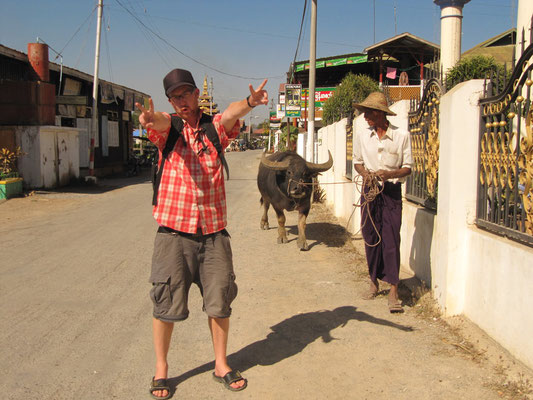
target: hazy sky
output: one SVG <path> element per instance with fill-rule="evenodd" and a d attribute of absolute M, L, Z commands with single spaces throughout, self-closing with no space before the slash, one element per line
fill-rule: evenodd
<path fill-rule="evenodd" d="M 231 102 L 249 95 L 248 84 L 258 85 L 263 77 L 270 78 L 266 88 L 275 100 L 280 82 L 284 82 L 290 63 L 294 60 L 305 0 L 217 0 L 104 0 L 104 18 L 101 45 L 99 77 L 152 95 L 157 110 L 171 111 L 163 92 L 162 79 L 167 72 L 177 67 L 191 70 L 200 88 L 205 75 L 214 83 L 214 98 L 222 111 Z M 370 45 L 404 32 L 408 32 L 436 44 L 440 44 L 440 8 L 430 0 L 318 0 L 317 58 L 360 52 Z M 96 0 L 1 0 L 0 25 L 0 44 L 27 53 L 27 43 L 36 41 L 37 37 L 49 44 L 53 50 L 62 53 L 64 65 L 93 75 L 96 29 Z M 472 0 L 464 6 L 462 51 L 466 50 L 516 25 L 517 0 Z M 311 0 L 307 0 L 307 9 L 297 61 L 309 59 L 309 43 Z M 269 108 L 259 107 L 253 111 L 254 124 L 267 117 Z M 50 61 L 59 62 L 54 51 L 50 50 Z"/>

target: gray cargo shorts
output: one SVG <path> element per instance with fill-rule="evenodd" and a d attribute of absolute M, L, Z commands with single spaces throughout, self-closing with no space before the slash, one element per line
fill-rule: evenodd
<path fill-rule="evenodd" d="M 186 234 L 163 227 L 159 227 L 155 239 L 151 273 L 149 281 L 153 284 L 150 293 L 153 304 L 153 316 L 157 319 L 167 322 L 174 322 L 184 320 L 189 316 L 188 301 L 188 295 L 191 284 L 196 283 L 200 289 L 203 299 L 203 310 L 208 316 L 216 318 L 228 318 L 231 314 L 231 304 L 237 294 L 237 289 L 233 267 L 229 233 L 225 229 L 215 233 L 206 235 L 198 234 Z"/>

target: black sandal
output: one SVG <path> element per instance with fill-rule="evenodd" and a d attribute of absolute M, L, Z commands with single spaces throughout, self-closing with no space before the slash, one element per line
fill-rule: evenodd
<path fill-rule="evenodd" d="M 170 398 L 171 396 L 171 392 L 166 379 L 159 379 L 155 380 L 153 376 L 149 391 L 152 397 L 152 398 L 160 400 L 166 400 Z M 157 396 L 152 393 L 155 391 L 162 391 L 165 390 L 168 392 L 166 396 Z"/>
<path fill-rule="evenodd" d="M 226 388 L 231 391 L 239 391 L 244 390 L 247 386 L 247 379 L 243 378 L 240 372 L 236 370 L 229 371 L 224 377 L 218 377 L 213 371 L 213 379 L 218 382 L 223 383 Z M 241 380 L 245 381 L 243 387 L 235 388 L 230 385 Z"/>

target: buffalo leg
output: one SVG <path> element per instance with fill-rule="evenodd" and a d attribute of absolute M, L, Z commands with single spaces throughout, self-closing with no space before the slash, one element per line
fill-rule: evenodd
<path fill-rule="evenodd" d="M 285 223 L 286 219 L 283 210 L 279 210 L 275 209 L 276 215 L 277 213 L 278 225 L 278 237 L 277 242 L 278 244 L 287 243 L 288 241 L 285 227 Z"/>
<path fill-rule="evenodd" d="M 263 215 L 260 222 L 260 228 L 264 230 L 268 230 L 269 229 L 268 216 L 268 210 L 270 206 L 270 203 L 263 198 L 262 201 L 263 211 Z"/>
<path fill-rule="evenodd" d="M 306 251 L 308 250 L 308 246 L 306 240 L 305 232 L 307 215 L 304 213 L 299 213 L 298 220 L 298 234 L 297 245 L 300 249 L 301 250 Z"/>

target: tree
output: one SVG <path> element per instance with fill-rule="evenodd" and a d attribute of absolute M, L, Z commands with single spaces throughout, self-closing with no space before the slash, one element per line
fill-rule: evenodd
<path fill-rule="evenodd" d="M 282 132 L 280 136 L 279 149 L 279 151 L 283 151 L 287 150 L 287 132 L 288 132 L 287 128 L 287 124 L 285 124 L 281 129 Z M 299 132 L 297 127 L 290 125 L 290 142 L 295 146 L 297 142 Z M 292 149 L 290 150 L 294 150 L 296 149 Z"/>
<path fill-rule="evenodd" d="M 512 71 L 505 72 L 505 69 L 503 65 L 496 62 L 493 57 L 480 55 L 462 59 L 452 68 L 448 72 L 446 76 L 446 88 L 449 90 L 458 84 L 462 82 L 474 79 L 483 79 L 489 77 L 491 73 L 497 74 L 502 77 L 505 75 L 508 82 Z M 499 83 L 499 90 L 503 90 L 503 79 Z"/>
<path fill-rule="evenodd" d="M 323 120 L 328 125 L 334 122 L 338 121 L 347 116 L 353 111 L 353 102 L 361 102 L 372 92 L 379 91 L 379 83 L 367 75 L 349 73 L 343 79 L 336 89 L 335 93 L 324 103 L 323 114 Z"/>

